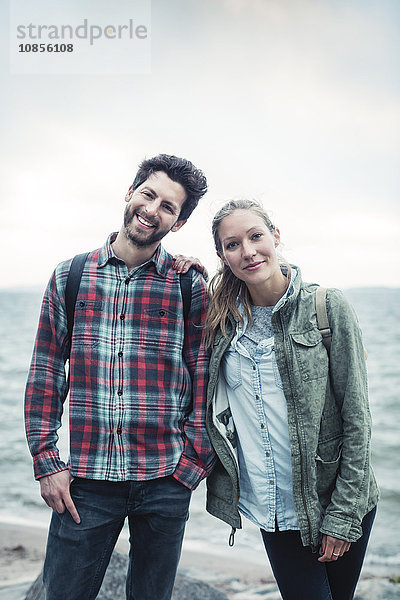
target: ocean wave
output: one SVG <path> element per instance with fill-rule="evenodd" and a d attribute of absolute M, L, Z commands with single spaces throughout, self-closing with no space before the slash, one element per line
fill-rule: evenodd
<path fill-rule="evenodd" d="M 367 557 L 366 564 L 375 564 L 381 566 L 400 566 L 400 553 L 384 555 L 380 553 L 370 552 Z"/>

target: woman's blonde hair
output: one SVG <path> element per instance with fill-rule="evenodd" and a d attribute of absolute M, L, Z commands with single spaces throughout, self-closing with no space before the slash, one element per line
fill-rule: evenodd
<path fill-rule="evenodd" d="M 207 345 L 211 346 L 218 328 L 226 335 L 227 329 L 228 315 L 230 314 L 244 325 L 244 315 L 251 323 L 251 298 L 246 285 L 234 275 L 229 267 L 221 259 L 221 264 L 217 272 L 212 279 L 209 286 L 210 294 L 210 303 L 205 323 L 206 341 Z M 255 200 L 240 199 L 227 202 L 215 215 L 212 224 L 212 231 L 215 247 L 219 255 L 223 256 L 223 250 L 219 235 L 219 228 L 224 218 L 230 215 L 236 210 L 250 210 L 262 219 L 271 233 L 275 233 L 276 229 L 263 207 Z M 243 308 L 243 314 L 238 308 L 237 301 L 238 297 Z"/>

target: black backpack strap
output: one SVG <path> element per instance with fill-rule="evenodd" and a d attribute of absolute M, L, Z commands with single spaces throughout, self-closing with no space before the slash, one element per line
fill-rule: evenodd
<path fill-rule="evenodd" d="M 191 306 L 192 290 L 192 271 L 191 268 L 188 272 L 180 274 L 180 284 L 183 301 L 183 306 L 184 320 L 186 324 L 189 316 Z"/>
<path fill-rule="evenodd" d="M 71 346 L 72 334 L 74 322 L 74 317 L 76 300 L 80 285 L 83 270 L 87 257 L 89 253 L 84 253 L 75 256 L 71 263 L 65 290 L 65 299 L 67 320 L 68 340 L 66 352 L 66 358 L 69 358 Z"/>
<path fill-rule="evenodd" d="M 184 338 L 183 353 L 183 357 L 185 356 L 186 336 L 189 317 L 191 305 L 192 295 L 192 269 L 189 269 L 189 271 L 185 273 L 182 273 L 179 275 L 181 292 L 183 301 L 184 327 Z M 193 404 L 193 400 L 192 400 L 189 407 L 187 407 L 186 412 L 187 416 L 191 412 Z"/>
<path fill-rule="evenodd" d="M 329 356 L 331 343 L 332 333 L 329 322 L 326 305 L 326 288 L 318 287 L 316 291 L 316 306 L 317 320 L 318 328 L 322 336 L 322 341 L 327 350 Z"/>

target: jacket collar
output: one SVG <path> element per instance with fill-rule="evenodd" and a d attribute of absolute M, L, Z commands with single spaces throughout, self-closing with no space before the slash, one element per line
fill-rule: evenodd
<path fill-rule="evenodd" d="M 278 310 L 286 311 L 296 301 L 303 283 L 300 267 L 291 264 L 290 267 L 296 271 L 296 276 L 293 278 L 291 278 L 291 282 L 288 289 L 286 294 L 277 304 L 274 310 L 275 313 Z"/>

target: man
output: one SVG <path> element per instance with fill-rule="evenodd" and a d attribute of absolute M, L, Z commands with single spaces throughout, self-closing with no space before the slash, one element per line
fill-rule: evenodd
<path fill-rule="evenodd" d="M 65 300 L 65 288 L 71 260 L 61 263 L 55 270 L 45 293 L 26 391 L 26 427 L 29 446 L 33 456 L 35 476 L 40 482 L 42 498 L 53 509 L 44 568 L 44 582 L 47 600 L 90 600 L 96 598 L 114 547 L 127 516 L 129 521 L 131 550 L 126 589 L 128 600 L 170 600 L 179 559 L 191 492 L 212 469 L 214 456 L 205 428 L 205 404 L 208 362 L 200 323 L 205 319 L 207 297 L 204 279 L 197 271 L 193 275 L 189 317 L 185 324 L 179 276 L 173 267 L 173 258 L 159 243 L 169 231 L 176 232 L 183 226 L 208 187 L 204 175 L 187 160 L 163 154 L 142 162 L 127 195 L 123 226 L 117 234 L 111 234 L 103 247 L 90 253 L 86 261 L 77 298 L 69 361 L 70 423 L 70 457 L 68 465 L 60 460 L 56 444 L 63 406 L 69 388 L 64 367 L 69 347 Z"/>

